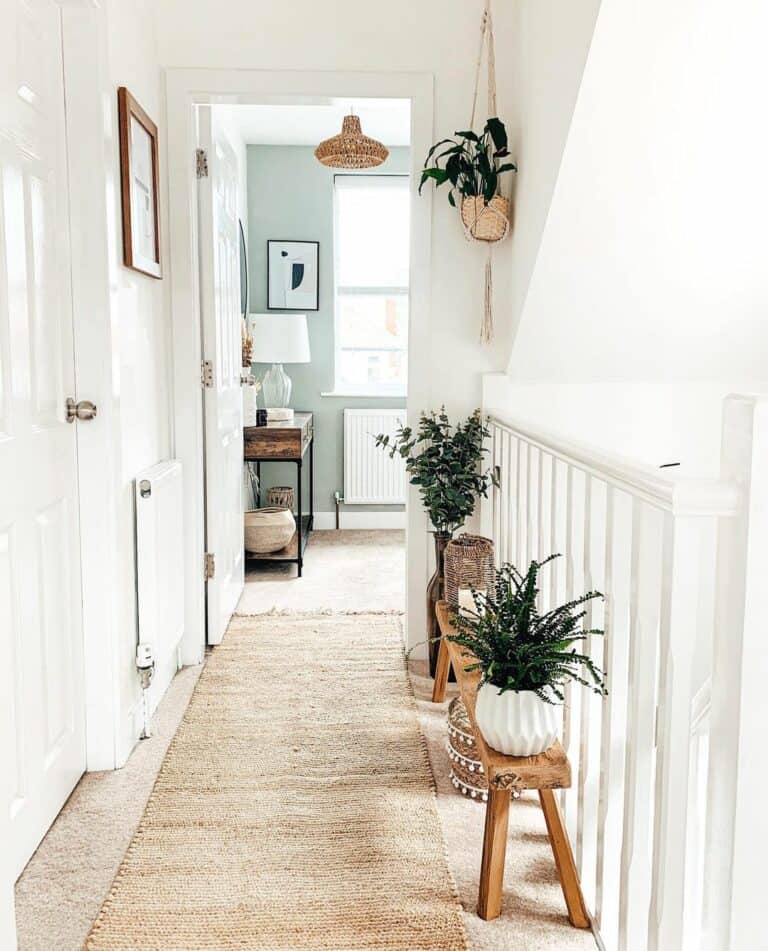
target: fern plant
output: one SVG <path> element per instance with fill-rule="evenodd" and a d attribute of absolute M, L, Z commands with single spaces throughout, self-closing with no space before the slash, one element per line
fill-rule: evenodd
<path fill-rule="evenodd" d="M 397 454 L 404 459 L 411 484 L 419 487 L 422 500 L 433 526 L 438 533 L 450 534 L 459 528 L 473 512 L 478 496 L 486 497 L 491 484 L 497 484 L 497 477 L 492 469 L 482 472 L 479 467 L 487 450 L 483 441 L 489 434 L 478 409 L 463 422 L 452 425 L 443 407 L 439 413 L 422 413 L 417 430 L 401 425 L 393 437 L 381 433 L 375 437 L 376 445 L 386 450 L 393 459 Z"/>
<path fill-rule="evenodd" d="M 475 611 L 455 616 L 454 623 L 458 633 L 449 638 L 477 657 L 466 669 L 481 671 L 482 682 L 496 686 L 502 694 L 507 691 L 533 691 L 541 700 L 551 703 L 564 700 L 563 686 L 570 681 L 578 683 L 601 695 L 607 694 L 605 674 L 587 654 L 576 649 L 591 635 L 604 635 L 601 629 L 583 629 L 582 622 L 588 612 L 583 606 L 593 599 L 604 597 L 600 592 L 592 591 L 542 614 L 537 607 L 539 570 L 560 555 L 553 555 L 541 562 L 532 561 L 526 573 L 522 574 L 512 564 L 506 564 L 496 571 L 494 583 L 487 592 L 473 591 Z"/>

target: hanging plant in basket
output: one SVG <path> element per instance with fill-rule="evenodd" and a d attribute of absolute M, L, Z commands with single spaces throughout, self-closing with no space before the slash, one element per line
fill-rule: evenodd
<path fill-rule="evenodd" d="M 481 343 L 488 343 L 493 337 L 493 316 L 492 249 L 495 243 L 506 237 L 510 228 L 509 200 L 500 192 L 501 175 L 518 170 L 511 161 L 504 161 L 508 156 L 508 140 L 504 124 L 498 117 L 496 99 L 495 57 L 491 0 L 485 0 L 481 23 L 480 48 L 476 63 L 471 115 L 467 131 L 455 132 L 455 138 L 443 139 L 431 148 L 424 163 L 419 190 L 420 194 L 425 183 L 431 180 L 438 187 L 449 182 L 448 200 L 456 208 L 458 197 L 465 236 L 470 241 L 483 242 L 487 249 L 484 290 L 484 306 L 480 334 Z M 488 118 L 481 134 L 474 132 L 481 68 L 486 47 L 487 63 Z"/>
<path fill-rule="evenodd" d="M 456 138 L 446 138 L 432 146 L 427 156 L 421 176 L 419 194 L 427 181 L 433 181 L 437 187 L 449 183 L 448 200 L 453 207 L 457 207 L 457 195 L 460 201 L 461 217 L 469 237 L 479 241 L 494 242 L 504 239 L 509 229 L 509 200 L 500 194 L 501 175 L 517 170 L 512 162 L 502 162 L 509 154 L 507 147 L 508 139 L 504 124 L 497 116 L 487 119 L 483 132 L 479 135 L 470 130 L 455 132 Z M 445 145 L 449 146 L 438 154 L 438 149 Z"/>

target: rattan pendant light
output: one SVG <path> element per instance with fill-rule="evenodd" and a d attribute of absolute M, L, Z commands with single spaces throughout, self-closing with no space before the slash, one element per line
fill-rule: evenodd
<path fill-rule="evenodd" d="M 389 155 L 388 149 L 381 143 L 363 134 L 358 116 L 351 114 L 344 118 L 341 133 L 321 142 L 315 150 L 315 156 L 324 166 L 346 169 L 358 169 L 375 167 L 381 165 Z"/>

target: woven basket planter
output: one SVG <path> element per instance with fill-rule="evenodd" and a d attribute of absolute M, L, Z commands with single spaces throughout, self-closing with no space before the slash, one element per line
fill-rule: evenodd
<path fill-rule="evenodd" d="M 509 200 L 501 195 L 496 195 L 486 204 L 484 198 L 480 196 L 463 197 L 461 204 L 461 216 L 468 236 L 477 241 L 492 242 L 497 242 L 506 237 L 509 229 Z"/>
<path fill-rule="evenodd" d="M 475 733 L 462 698 L 457 696 L 449 705 L 448 716 L 448 742 L 446 748 L 451 764 L 449 777 L 454 788 L 464 796 L 479 802 L 488 802 L 488 782 L 476 746 Z M 521 794 L 518 790 L 512 790 L 512 799 L 519 799 Z"/>
<path fill-rule="evenodd" d="M 449 542 L 446 548 L 444 566 L 445 584 L 445 598 L 452 607 L 457 608 L 459 603 L 458 589 L 490 590 L 494 582 L 494 546 L 491 540 L 482 536 L 464 533 Z"/>
<path fill-rule="evenodd" d="M 291 511 L 283 508 L 270 507 L 246 511 L 244 515 L 245 534 L 245 551 L 255 554 L 268 554 L 280 550 L 288 545 L 295 532 L 295 520 Z"/>
<path fill-rule="evenodd" d="M 473 728 L 463 702 L 459 696 L 450 703 L 448 713 L 448 735 L 447 752 L 451 762 L 450 777 L 453 787 L 463 795 L 480 802 L 488 801 L 488 783 L 476 747 Z"/>
<path fill-rule="evenodd" d="M 277 508 L 293 510 L 295 501 L 295 492 L 293 488 L 288 486 L 273 486 L 267 492 L 266 500 L 268 506 Z"/>

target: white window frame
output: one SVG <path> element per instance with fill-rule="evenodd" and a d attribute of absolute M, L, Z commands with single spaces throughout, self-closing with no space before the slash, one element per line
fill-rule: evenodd
<path fill-rule="evenodd" d="M 341 343 L 339 327 L 339 310 L 338 303 L 340 292 L 346 295 L 385 296 L 396 294 L 405 294 L 408 298 L 408 307 L 409 321 L 411 308 L 410 287 L 373 286 L 357 287 L 350 286 L 340 287 L 338 280 L 339 272 L 339 204 L 337 200 L 336 182 L 337 178 L 375 178 L 381 180 L 392 180 L 400 186 L 404 179 L 407 187 L 409 177 L 408 173 L 377 173 L 351 173 L 334 175 L 333 189 L 334 215 L 334 392 L 321 395 L 334 396 L 360 396 L 390 398 L 405 398 L 407 394 L 407 379 L 402 383 L 351 384 L 339 380 L 342 348 Z M 406 333 L 406 343 L 405 352 L 408 353 L 408 336 Z M 375 347 L 365 349 L 385 350 L 386 348 Z M 389 348 L 398 351 L 402 348 Z"/>

